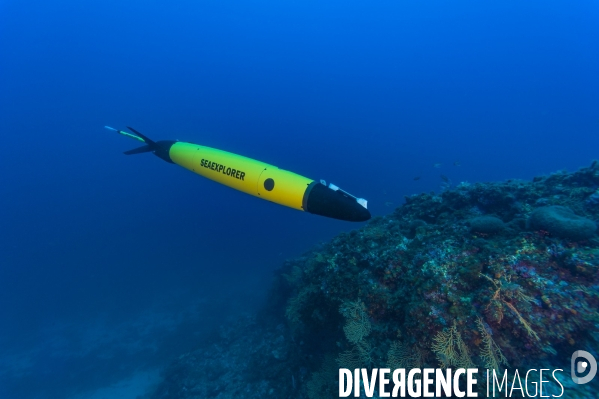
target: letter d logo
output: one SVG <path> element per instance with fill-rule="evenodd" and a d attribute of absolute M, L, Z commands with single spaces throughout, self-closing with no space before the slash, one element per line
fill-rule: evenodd
<path fill-rule="evenodd" d="M 579 351 L 574 352 L 571 358 L 571 376 L 573 381 L 577 384 L 585 384 L 589 382 L 593 379 L 596 374 L 597 370 L 597 365 L 596 361 L 592 355 L 588 352 L 581 350 L 577 350 Z M 584 377 L 577 377 L 575 373 L 582 373 L 587 369 L 590 364 L 590 368 L 588 374 Z M 576 365 L 576 360 L 579 356 L 587 360 L 587 362 L 580 362 Z"/>

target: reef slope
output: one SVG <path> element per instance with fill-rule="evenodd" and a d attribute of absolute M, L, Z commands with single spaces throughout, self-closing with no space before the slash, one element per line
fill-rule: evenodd
<path fill-rule="evenodd" d="M 267 303 L 261 314 L 225 328 L 215 343 L 182 357 L 171 366 L 154 398 L 217 398 L 242 397 L 315 398 L 338 397 L 337 368 L 376 367 L 406 368 L 425 367 L 473 367 L 515 371 L 544 367 L 565 369 L 560 376 L 569 397 L 592 397 L 597 384 L 574 387 L 569 376 L 570 355 L 581 348 L 597 356 L 599 337 L 599 239 L 596 234 L 599 213 L 599 163 L 572 173 L 561 172 L 527 181 L 513 180 L 497 183 L 462 184 L 438 194 L 426 193 L 407 197 L 406 203 L 387 216 L 375 218 L 365 227 L 341 235 L 299 258 L 287 261 L 276 275 Z"/>

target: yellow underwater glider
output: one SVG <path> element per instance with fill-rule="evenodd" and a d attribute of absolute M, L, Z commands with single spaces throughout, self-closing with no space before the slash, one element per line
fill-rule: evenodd
<path fill-rule="evenodd" d="M 150 152 L 169 163 L 174 163 L 200 175 L 245 193 L 288 207 L 311 213 L 341 220 L 359 222 L 369 220 L 371 215 L 367 208 L 367 201 L 349 194 L 333 184 L 326 185 L 324 181 L 316 181 L 266 163 L 228 152 L 192 143 L 166 140 L 154 142 L 129 126 L 131 133 L 105 126 L 105 128 L 145 143 L 143 146 L 124 152 L 128 155 Z"/>

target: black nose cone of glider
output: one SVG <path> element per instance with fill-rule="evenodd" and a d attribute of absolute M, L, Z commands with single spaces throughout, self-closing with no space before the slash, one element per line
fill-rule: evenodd
<path fill-rule="evenodd" d="M 320 183 L 313 183 L 306 192 L 304 200 L 304 209 L 311 213 L 341 220 L 357 222 L 367 221 L 371 218 L 371 214 L 366 208 L 355 200 L 357 199 L 340 190 L 334 190 Z"/>

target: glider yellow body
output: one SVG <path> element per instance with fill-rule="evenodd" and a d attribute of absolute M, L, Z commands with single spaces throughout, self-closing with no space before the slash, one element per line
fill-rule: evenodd
<path fill-rule="evenodd" d="M 177 142 L 171 146 L 169 153 L 171 159 L 174 163 L 212 180 L 248 194 L 299 210 L 304 210 L 302 202 L 306 190 L 313 180 L 266 163 L 228 152 L 196 144 L 181 142 Z"/>

